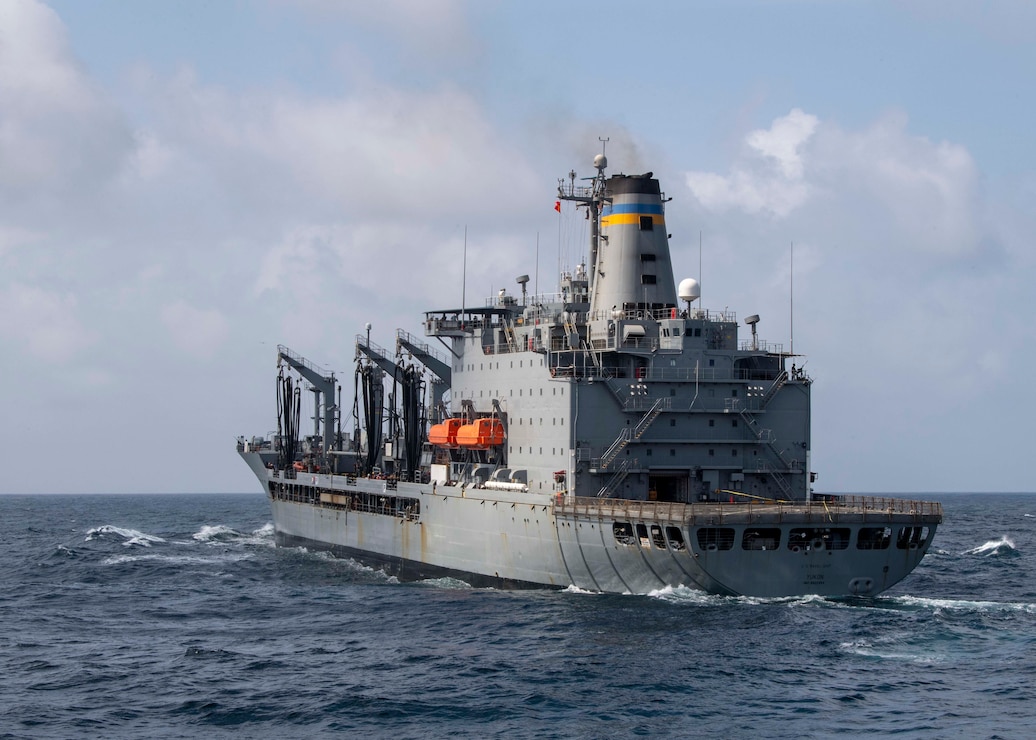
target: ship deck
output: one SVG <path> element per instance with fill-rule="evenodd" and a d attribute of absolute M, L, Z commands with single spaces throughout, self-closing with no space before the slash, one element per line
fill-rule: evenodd
<path fill-rule="evenodd" d="M 723 503 L 698 503 L 694 504 L 580 497 L 561 497 L 555 505 L 556 516 L 563 517 L 672 522 L 709 526 L 724 524 L 780 524 L 784 523 L 825 525 L 830 524 L 889 523 L 940 524 L 943 517 L 942 504 L 935 502 L 883 497 L 855 496 L 841 496 L 836 498 L 810 501 L 762 501 Z"/>

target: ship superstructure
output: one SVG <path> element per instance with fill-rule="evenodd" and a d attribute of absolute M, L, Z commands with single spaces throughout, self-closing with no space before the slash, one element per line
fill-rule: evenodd
<path fill-rule="evenodd" d="M 758 339 L 756 315 L 743 319 L 752 337 L 741 341 L 736 314 L 698 307 L 699 285 L 690 278 L 675 284 L 665 219 L 666 200 L 654 175 L 606 175 L 607 160 L 599 154 L 593 178 L 577 181 L 574 174 L 559 183 L 558 198 L 586 211 L 592 234 L 587 262 L 563 274 L 555 295 L 528 295 L 528 276 L 519 276 L 520 296 L 502 291 L 481 305 L 428 311 L 424 321 L 425 336 L 440 343 L 440 351 L 400 330 L 393 354 L 358 336 L 354 442 L 331 430 L 340 420 L 333 379 L 283 347 L 278 354 L 282 372 L 277 435 L 238 445 L 271 497 L 278 542 L 323 547 L 410 577 L 453 575 L 478 585 L 569 586 L 611 592 L 643 593 L 665 587 L 690 587 L 728 595 L 876 594 L 902 579 L 921 559 L 942 516 L 938 503 L 812 495 L 810 464 L 810 379 L 784 348 Z M 299 391 L 293 373 L 307 380 L 318 408 L 313 436 L 297 441 Z"/>

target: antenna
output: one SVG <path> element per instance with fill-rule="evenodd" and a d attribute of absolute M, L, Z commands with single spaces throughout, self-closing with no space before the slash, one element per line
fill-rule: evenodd
<path fill-rule="evenodd" d="M 702 232 L 700 229 L 699 234 L 699 276 L 698 280 L 700 286 L 702 279 Z M 700 287 L 699 289 L 699 300 L 700 298 Z M 701 305 L 701 303 L 698 304 Z"/>
<path fill-rule="evenodd" d="M 790 254 L 790 305 L 789 309 L 790 313 L 790 351 L 792 356 L 794 356 L 794 243 L 792 240 Z"/>
<path fill-rule="evenodd" d="M 466 263 L 467 241 L 467 226 L 465 223 L 464 231 L 463 252 L 462 285 L 462 297 L 461 312 L 463 316 L 466 306 Z"/>

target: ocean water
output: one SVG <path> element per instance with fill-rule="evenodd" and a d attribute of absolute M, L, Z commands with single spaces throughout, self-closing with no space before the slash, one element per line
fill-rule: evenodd
<path fill-rule="evenodd" d="M 629 737 L 803 738 L 887 734 L 909 737 L 1026 738 L 1036 733 L 1036 495 L 932 495 L 944 503 L 946 518 L 930 552 L 912 576 L 882 597 L 849 600 L 728 598 L 674 590 L 647 596 L 609 596 L 574 592 L 477 590 L 455 580 L 405 584 L 349 561 L 274 545 L 267 504 L 262 495 L 0 497 L 0 737 L 426 737 L 606 738 Z"/>

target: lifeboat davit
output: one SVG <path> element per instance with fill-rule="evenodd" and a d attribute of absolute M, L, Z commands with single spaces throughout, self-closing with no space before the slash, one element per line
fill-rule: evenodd
<path fill-rule="evenodd" d="M 491 418 L 477 419 L 474 423 L 461 426 L 457 432 L 457 442 L 459 446 L 469 449 L 486 449 L 503 444 L 505 436 L 503 424 L 499 419 Z"/>
<path fill-rule="evenodd" d="M 463 419 L 448 419 L 443 423 L 433 425 L 429 431 L 429 442 L 433 445 L 454 448 L 458 448 L 458 430 L 462 427 Z"/>

